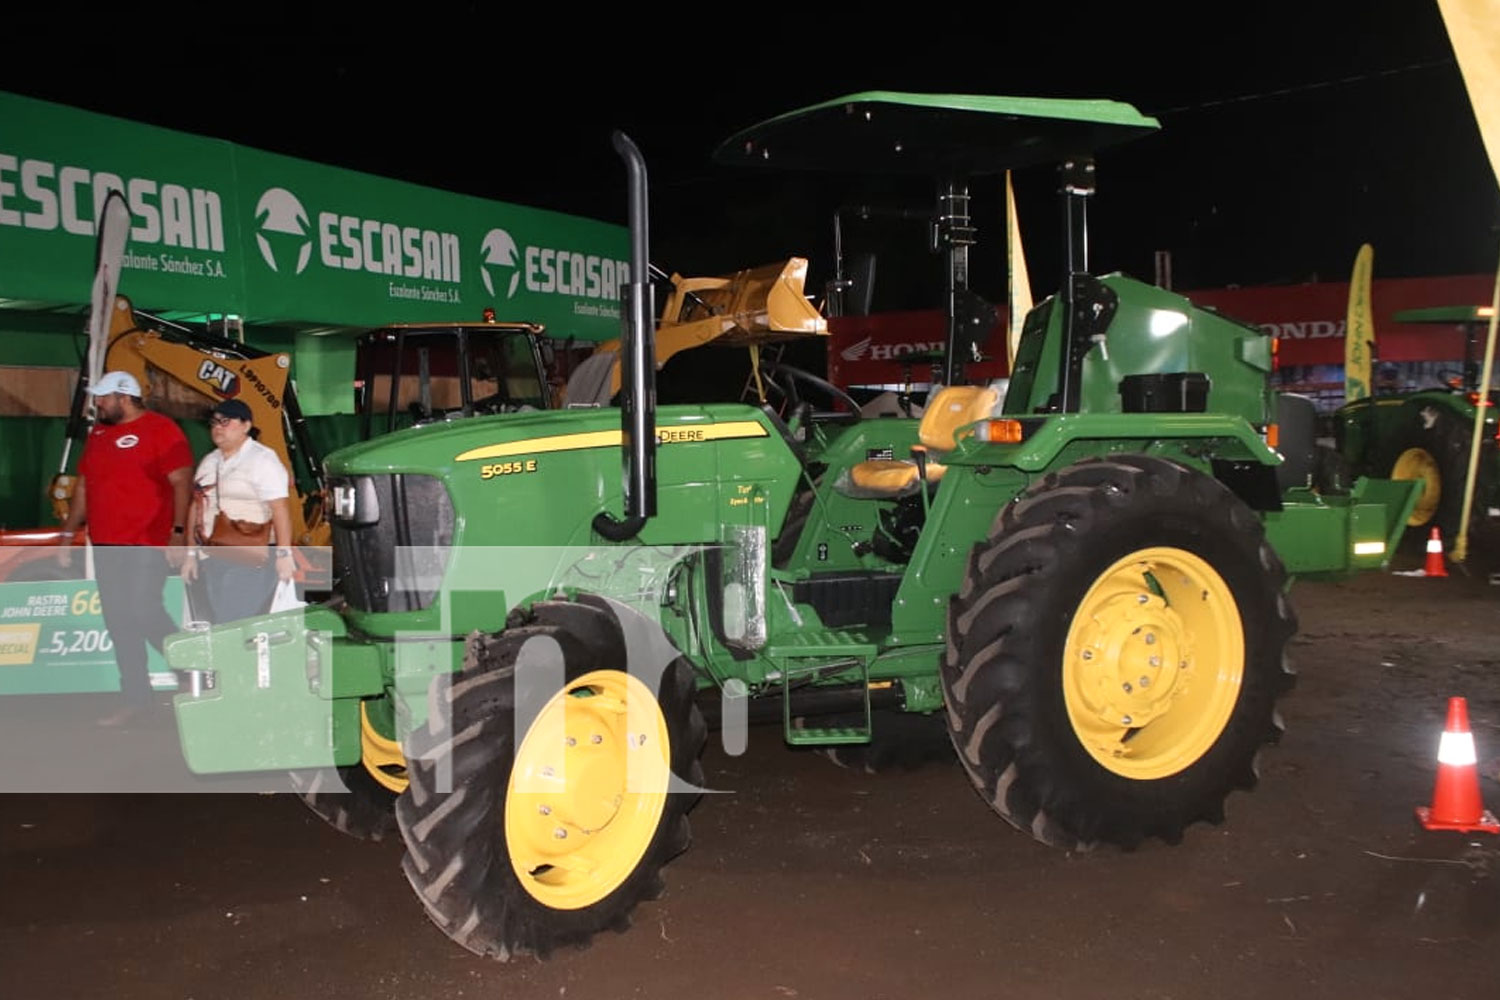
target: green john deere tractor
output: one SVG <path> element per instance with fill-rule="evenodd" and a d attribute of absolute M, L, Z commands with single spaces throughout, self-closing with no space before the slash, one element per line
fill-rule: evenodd
<path fill-rule="evenodd" d="M 1438 384 L 1412 392 L 1382 393 L 1344 405 L 1335 414 L 1335 432 L 1340 454 L 1354 474 L 1422 481 L 1424 487 L 1408 521 L 1411 528 L 1425 535 L 1435 525 L 1449 543 L 1458 536 L 1480 388 L 1480 345 L 1490 320 L 1491 308 L 1470 305 L 1403 310 L 1393 317 L 1400 322 L 1459 326 L 1465 331 L 1465 356 L 1461 370 L 1439 373 Z M 1479 450 L 1470 523 L 1500 516 L 1500 453 L 1497 449 L 1496 405 L 1500 403 L 1500 393 L 1490 390 L 1484 394 L 1488 408 Z"/>
<path fill-rule="evenodd" d="M 502 415 L 412 429 L 338 451 L 327 459 L 339 591 L 333 603 L 172 637 L 167 658 L 198 681 L 175 702 L 185 757 L 196 772 L 295 770 L 307 804 L 344 830 L 369 837 L 399 828 L 407 877 L 433 921 L 466 949 L 501 958 L 582 943 L 664 889 L 660 869 L 689 843 L 686 814 L 700 792 L 707 715 L 732 753 L 742 751 L 749 721 L 779 718 L 788 743 L 827 747 L 868 745 L 895 711 L 939 721 L 977 792 L 1006 822 L 1066 849 L 1181 837 L 1191 823 L 1221 821 L 1226 796 L 1254 784 L 1257 751 L 1277 734 L 1276 700 L 1288 688 L 1289 578 L 1382 568 L 1417 493 L 1414 483 L 1359 479 L 1347 493 L 1318 493 L 1267 444 L 1279 420 L 1268 337 L 1153 286 L 1087 271 L 1085 205 L 1094 188 L 1091 150 L 1153 130 L 1157 122 L 1115 102 L 864 93 L 790 113 L 736 134 L 719 158 L 773 166 L 916 173 L 936 179 L 939 244 L 948 264 L 948 341 L 943 382 L 918 419 L 867 419 L 828 382 L 783 368 L 804 390 L 785 413 L 745 404 L 654 406 L 645 163 L 627 137 L 614 138 L 631 176 L 632 274 L 624 312 L 622 406 Z M 968 288 L 969 180 L 1043 162 L 1060 162 L 1069 233 L 1062 288 L 1029 314 L 1008 391 L 964 379 L 974 301 Z"/>

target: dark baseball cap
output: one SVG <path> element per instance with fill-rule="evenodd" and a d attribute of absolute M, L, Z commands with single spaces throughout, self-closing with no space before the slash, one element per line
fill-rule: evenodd
<path fill-rule="evenodd" d="M 213 408 L 212 413 L 235 419 L 253 423 L 253 415 L 247 404 L 239 399 L 228 399 L 220 402 Z"/>

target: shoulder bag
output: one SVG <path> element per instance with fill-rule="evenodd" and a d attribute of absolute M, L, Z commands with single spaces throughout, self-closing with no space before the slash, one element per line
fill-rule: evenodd
<path fill-rule="evenodd" d="M 221 473 L 216 481 L 215 494 L 219 507 L 213 522 L 211 531 L 203 544 L 213 549 L 211 557 L 253 567 L 262 567 L 269 562 L 272 521 L 258 522 L 228 518 L 222 508 Z"/>

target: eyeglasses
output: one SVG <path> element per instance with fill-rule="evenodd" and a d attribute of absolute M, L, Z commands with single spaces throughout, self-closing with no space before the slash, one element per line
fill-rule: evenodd
<path fill-rule="evenodd" d="M 223 426 L 232 422 L 235 418 L 223 416 L 213 416 L 208 421 L 209 425 L 213 427 Z"/>

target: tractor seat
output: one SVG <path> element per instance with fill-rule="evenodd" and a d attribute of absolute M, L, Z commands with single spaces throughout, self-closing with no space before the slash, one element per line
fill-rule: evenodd
<path fill-rule="evenodd" d="M 925 464 L 926 480 L 930 485 L 939 482 L 947 468 L 934 459 L 956 447 L 955 434 L 960 428 L 995 415 L 1003 399 L 1001 391 L 993 386 L 952 386 L 939 389 L 930 397 L 918 428 L 919 443 L 912 451 L 924 450 L 929 456 Z M 858 498 L 896 498 L 916 492 L 919 487 L 918 463 L 914 460 L 871 460 L 858 463 L 841 476 L 836 488 L 845 495 Z"/>

